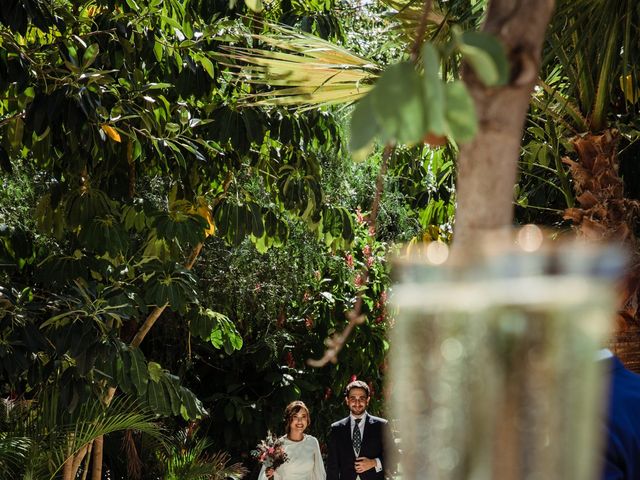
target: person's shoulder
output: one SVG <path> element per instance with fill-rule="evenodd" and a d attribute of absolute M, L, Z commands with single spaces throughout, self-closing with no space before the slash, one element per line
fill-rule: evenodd
<path fill-rule="evenodd" d="M 305 434 L 305 441 L 312 443 L 319 444 L 319 443 L 316 437 L 312 435 L 308 434 Z"/>
<path fill-rule="evenodd" d="M 612 362 L 613 362 L 611 371 L 612 377 L 612 384 L 614 391 L 617 390 L 622 391 L 636 397 L 640 397 L 640 375 L 626 368 L 622 362 L 617 357 L 613 357 Z"/>
<path fill-rule="evenodd" d="M 334 422 L 331 424 L 331 428 L 335 428 L 344 426 L 348 424 L 349 418 L 350 417 L 346 417 L 344 418 Z"/>
<path fill-rule="evenodd" d="M 369 422 L 374 423 L 378 423 L 387 424 L 388 422 L 388 420 L 384 418 L 368 414 Z"/>

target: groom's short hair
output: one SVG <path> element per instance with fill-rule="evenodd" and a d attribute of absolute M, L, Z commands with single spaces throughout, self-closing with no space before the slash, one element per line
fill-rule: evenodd
<path fill-rule="evenodd" d="M 370 389 L 368 385 L 364 381 L 358 380 L 354 380 L 347 385 L 345 389 L 345 397 L 348 397 L 350 392 L 353 388 L 359 388 L 363 389 L 366 393 L 366 396 L 369 397 L 370 395 Z"/>

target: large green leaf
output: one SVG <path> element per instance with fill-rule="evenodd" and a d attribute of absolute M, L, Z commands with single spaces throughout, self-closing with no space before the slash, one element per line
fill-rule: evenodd
<path fill-rule="evenodd" d="M 374 112 L 372 97 L 371 95 L 366 95 L 358 101 L 351 116 L 350 125 L 350 132 L 349 147 L 351 151 L 355 153 L 362 150 L 370 150 L 372 143 L 380 128 L 376 119 Z"/>
<path fill-rule="evenodd" d="M 143 354 L 140 349 L 135 347 L 129 349 L 127 352 L 130 358 L 130 371 L 131 381 L 134 385 L 139 396 L 145 396 L 150 378 L 147 364 Z"/>
<path fill-rule="evenodd" d="M 446 134 L 446 118 L 445 86 L 439 75 L 440 63 L 439 55 L 435 47 L 431 43 L 426 43 L 422 51 L 422 56 L 424 68 L 424 105 L 427 129 L 431 134 L 441 136 Z"/>
<path fill-rule="evenodd" d="M 85 224 L 97 217 L 101 217 L 113 214 L 114 208 L 114 202 L 101 190 L 94 188 L 80 188 L 75 190 L 65 199 L 67 224 L 72 227 L 77 227 Z"/>
<path fill-rule="evenodd" d="M 174 311 L 185 311 L 189 304 L 197 303 L 196 278 L 192 272 L 175 263 L 163 263 L 156 261 L 145 263 L 144 269 L 148 278 L 145 284 L 145 299 L 149 305 L 162 306 L 168 304 Z"/>
<path fill-rule="evenodd" d="M 95 218 L 83 225 L 79 234 L 79 240 L 89 249 L 101 254 L 104 253 L 109 253 L 113 256 L 127 251 L 129 244 L 129 237 L 120 223 L 111 215 L 104 217 Z"/>
<path fill-rule="evenodd" d="M 204 417 L 207 413 L 199 399 L 188 389 L 184 387 L 180 387 L 180 394 L 182 402 L 181 414 L 185 420 L 193 420 Z"/>
<path fill-rule="evenodd" d="M 380 139 L 382 143 L 395 142 L 406 144 L 415 144 L 421 139 L 426 129 L 424 122 L 421 80 L 413 65 L 408 62 L 402 62 L 390 66 L 384 71 L 371 93 L 374 117 L 380 127 Z"/>
<path fill-rule="evenodd" d="M 157 214 L 154 223 L 158 238 L 168 240 L 175 240 L 182 245 L 190 244 L 194 245 L 206 238 L 204 233 L 209 227 L 206 221 L 202 216 L 195 214 L 184 213 L 179 211 Z"/>
<path fill-rule="evenodd" d="M 154 412 L 160 415 L 167 416 L 172 415 L 171 405 L 169 395 L 164 386 L 163 382 L 157 382 L 151 381 L 148 385 L 146 400 L 149 406 Z"/>
<path fill-rule="evenodd" d="M 457 81 L 455 82 L 446 84 L 445 90 L 447 107 L 446 112 L 446 116 L 448 128 L 447 134 L 451 136 L 456 142 L 464 143 L 473 139 L 478 131 L 477 118 L 474 104 L 472 98 L 463 82 Z"/>

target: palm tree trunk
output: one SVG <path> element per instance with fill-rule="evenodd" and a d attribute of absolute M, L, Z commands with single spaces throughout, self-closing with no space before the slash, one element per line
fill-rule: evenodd
<path fill-rule="evenodd" d="M 62 475 L 62 480 L 72 480 L 75 476 L 76 471 L 74 469 L 75 455 L 73 455 L 73 433 L 69 433 L 67 439 L 68 448 L 67 451 L 67 458 L 63 466 Z"/>
<path fill-rule="evenodd" d="M 62 479 L 65 480 L 73 480 L 73 457 L 69 457 L 65 462 L 63 468 L 62 475 Z"/>
<path fill-rule="evenodd" d="M 71 473 L 69 480 L 73 480 L 76 476 L 82 462 L 85 457 L 91 446 L 91 442 L 90 444 L 85 445 L 72 457 L 73 461 Z"/>
<path fill-rule="evenodd" d="M 89 471 L 91 455 L 93 446 L 93 441 L 91 445 L 90 445 L 86 455 L 85 466 L 82 473 L 81 480 L 86 480 Z"/>
<path fill-rule="evenodd" d="M 640 208 L 640 202 L 625 198 L 624 183 L 618 172 L 619 167 L 617 154 L 619 135 L 615 129 L 609 129 L 599 133 L 589 133 L 572 139 L 572 144 L 577 156 L 577 161 L 564 157 L 563 162 L 569 166 L 576 195 L 577 207 L 567 209 L 564 214 L 564 218 L 572 221 L 581 237 L 594 242 L 611 241 L 628 245 L 632 255 L 630 271 L 622 281 L 620 307 L 615 333 L 610 346 L 628 368 L 640 372 L 640 325 L 638 321 L 640 310 L 640 255 L 638 251 L 638 241 L 633 230 Z"/>
<path fill-rule="evenodd" d="M 102 478 L 103 449 L 104 436 L 99 436 L 94 442 L 93 454 L 92 459 L 92 473 L 91 480 L 101 480 Z"/>
<path fill-rule="evenodd" d="M 489 5 L 484 31 L 497 36 L 504 45 L 510 62 L 511 79 L 506 86 L 488 88 L 478 79 L 470 68 L 464 69 L 464 79 L 474 99 L 479 121 L 479 131 L 474 141 L 461 147 L 458 161 L 457 202 L 453 248 L 455 254 L 463 253 L 473 245 L 478 233 L 511 227 L 513 220 L 513 197 L 523 128 L 530 101 L 530 95 L 537 81 L 544 35 L 554 6 L 554 0 L 531 0 L 527 2 L 512 0 L 492 0 Z"/>

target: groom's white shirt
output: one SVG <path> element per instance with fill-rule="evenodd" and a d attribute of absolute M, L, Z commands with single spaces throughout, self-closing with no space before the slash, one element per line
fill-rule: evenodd
<path fill-rule="evenodd" d="M 598 350 L 596 358 L 598 360 L 604 360 L 613 357 L 613 353 L 609 349 L 605 348 L 606 349 L 602 349 Z"/>

